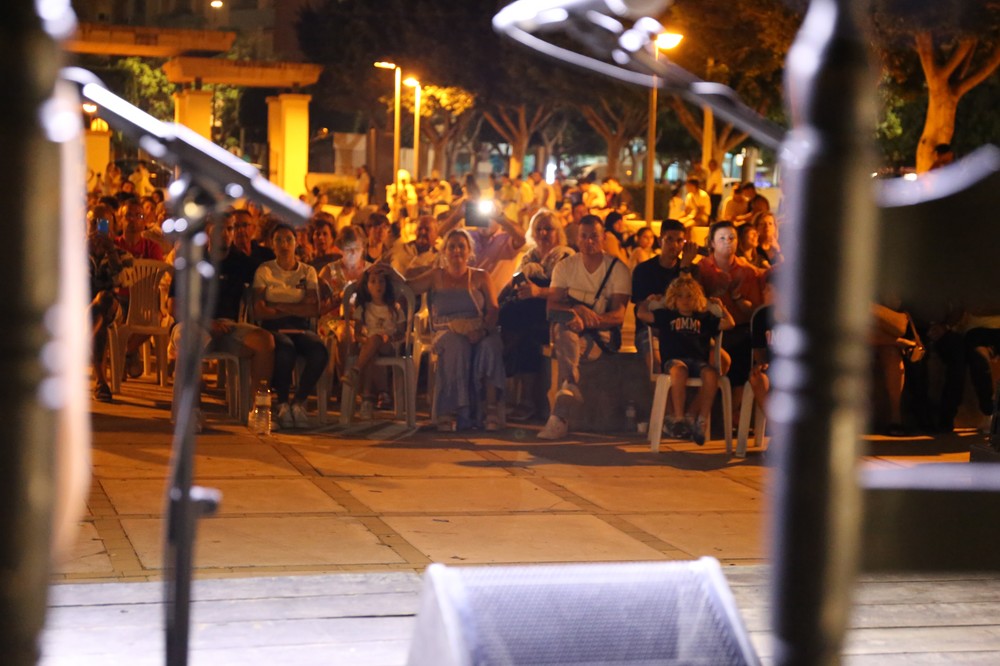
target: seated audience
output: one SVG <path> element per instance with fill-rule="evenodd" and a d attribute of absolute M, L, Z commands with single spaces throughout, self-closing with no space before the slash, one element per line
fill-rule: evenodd
<path fill-rule="evenodd" d="M 757 245 L 757 254 L 767 262 L 767 266 L 773 267 L 779 265 L 783 260 L 778 239 L 778 229 L 775 216 L 769 210 L 756 215 L 753 221 L 753 225 L 756 229 L 758 238 Z"/>
<path fill-rule="evenodd" d="M 214 278 L 218 281 L 215 309 L 210 315 L 209 329 L 203 333 L 203 343 L 207 351 L 231 353 L 249 360 L 251 386 L 256 387 L 262 381 L 271 381 L 274 358 L 274 340 L 271 333 L 258 326 L 246 322 L 243 311 L 245 294 L 253 281 L 256 269 L 251 259 L 233 247 L 234 227 L 234 213 L 230 211 L 216 223 L 210 221 L 207 227 L 209 242 L 209 250 L 217 262 L 218 268 Z M 183 327 L 180 323 L 172 329 L 168 356 L 175 360 Z M 214 244 L 214 227 L 217 223 L 220 227 L 218 231 L 219 245 Z"/>
<path fill-rule="evenodd" d="M 361 395 L 360 417 L 365 420 L 372 419 L 375 405 L 376 389 L 384 392 L 384 374 L 376 376 L 372 362 L 379 356 L 390 356 L 396 353 L 405 333 L 406 315 L 400 307 L 393 285 L 393 271 L 384 264 L 376 264 L 362 275 L 348 317 L 351 324 L 348 328 L 350 342 L 357 350 L 355 365 L 345 374 L 343 381 L 355 387 Z M 342 410 L 354 410 L 354 404 L 340 406 Z"/>
<path fill-rule="evenodd" d="M 453 229 L 444 236 L 443 264 L 407 281 L 416 293 L 429 293 L 434 352 L 437 356 L 434 399 L 438 420 L 438 428 L 443 431 L 481 427 L 487 430 L 497 430 L 500 424 L 497 409 L 505 383 L 502 344 L 496 329 L 498 318 L 498 304 L 491 280 L 485 270 L 471 267 L 472 241 L 465 229 Z"/>
<path fill-rule="evenodd" d="M 319 313 L 318 279 L 315 269 L 299 261 L 295 255 L 295 231 L 287 224 L 279 223 L 273 229 L 271 239 L 276 256 L 274 260 L 265 262 L 257 268 L 253 282 L 254 317 L 274 336 L 275 350 L 272 383 L 277 399 L 277 421 L 282 428 L 306 428 L 309 424 L 305 404 L 327 365 L 328 355 L 326 347 L 315 331 L 316 326 L 313 320 Z M 290 398 L 292 376 L 298 356 L 305 360 L 303 369 L 297 380 L 296 393 Z"/>
<path fill-rule="evenodd" d="M 640 229 L 635 235 L 635 245 L 630 252 L 628 264 L 633 271 L 636 266 L 657 256 L 659 250 L 655 247 L 656 241 L 656 237 L 651 227 L 646 226 Z"/>
<path fill-rule="evenodd" d="M 395 243 L 391 255 L 391 263 L 394 269 L 405 278 L 413 277 L 438 264 L 440 256 L 437 246 L 438 236 L 438 220 L 431 215 L 422 215 L 417 220 L 414 240 L 404 243 Z"/>
<path fill-rule="evenodd" d="M 630 290 L 629 272 L 626 264 L 603 252 L 604 232 L 602 221 L 596 216 L 586 216 L 581 221 L 579 231 L 580 252 L 558 263 L 553 270 L 551 288 L 547 302 L 548 318 L 555 321 L 553 347 L 558 369 L 557 381 L 561 388 L 557 395 L 551 416 L 538 436 L 543 439 L 561 439 L 569 433 L 568 417 L 572 402 L 583 402 L 579 385 L 579 363 L 596 360 L 604 351 L 611 351 L 616 347 L 612 331 L 620 334 Z"/>
<path fill-rule="evenodd" d="M 321 271 L 324 267 L 342 256 L 335 242 L 336 237 L 335 220 L 331 214 L 324 212 L 320 212 L 313 215 L 311 222 L 312 234 L 313 255 L 311 260 L 307 262 L 318 271 Z"/>
<path fill-rule="evenodd" d="M 106 403 L 112 401 L 112 392 L 107 380 L 108 375 L 106 358 L 109 335 L 107 331 L 121 313 L 115 291 L 120 283 L 122 269 L 131 262 L 131 256 L 116 246 L 110 235 L 111 223 L 109 219 L 112 210 L 100 204 L 87 213 L 87 241 L 91 302 L 89 309 L 92 327 L 92 362 L 95 381 L 94 398 Z"/>
<path fill-rule="evenodd" d="M 711 210 L 711 201 L 708 194 L 699 186 L 699 180 L 690 177 L 685 184 L 686 193 L 684 201 L 684 213 L 679 219 L 686 227 L 695 226 L 708 226 Z"/>
<path fill-rule="evenodd" d="M 662 295 L 673 281 L 683 273 L 697 277 L 698 266 L 693 262 L 698 252 L 698 245 L 688 240 L 688 230 L 677 220 L 664 220 L 661 225 L 660 234 L 660 254 L 637 265 L 632 272 L 631 291 L 632 302 L 637 306 L 651 295 Z M 660 367 L 659 358 L 649 358 L 649 327 L 637 318 L 636 325 L 635 342 L 636 348 L 646 357 L 648 368 Z"/>
<path fill-rule="evenodd" d="M 558 263 L 575 252 L 567 246 L 561 220 L 549 210 L 542 208 L 531 218 L 529 234 L 535 244 L 523 257 L 513 282 L 502 291 L 499 318 L 504 350 L 504 360 L 507 376 L 520 378 L 520 398 L 518 406 L 512 411 L 510 418 L 514 420 L 529 420 L 537 411 L 535 400 L 539 377 L 543 364 L 542 347 L 549 342 L 549 326 L 546 316 L 546 303 L 549 295 L 553 269 Z"/>
<path fill-rule="evenodd" d="M 718 298 L 707 299 L 699 283 L 689 276 L 682 276 L 673 281 L 666 291 L 661 306 L 656 294 L 639 303 L 636 317 L 656 328 L 662 360 L 662 371 L 670 375 L 671 385 L 669 396 L 671 413 L 666 422 L 669 436 L 680 439 L 690 438 L 698 445 L 704 444 L 707 424 L 718 385 L 719 373 L 710 360 L 714 339 L 720 330 L 730 330 L 735 323 Z M 685 410 L 686 389 L 688 378 L 694 374 L 703 381 L 696 397 Z"/>
<path fill-rule="evenodd" d="M 720 299 L 735 321 L 735 326 L 723 336 L 723 349 L 728 353 L 731 364 L 727 372 L 734 390 L 734 408 L 738 410 L 743 386 L 749 377 L 751 361 L 750 330 L 750 316 L 763 302 L 760 281 L 764 272 L 737 255 L 737 232 L 732 222 L 725 221 L 714 223 L 710 229 L 710 253 L 699 265 L 699 280 L 708 296 Z"/>

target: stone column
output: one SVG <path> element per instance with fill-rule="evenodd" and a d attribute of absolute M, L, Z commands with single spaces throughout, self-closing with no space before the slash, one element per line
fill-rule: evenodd
<path fill-rule="evenodd" d="M 84 132 L 84 143 L 86 162 L 88 174 L 92 174 L 98 184 L 100 184 L 110 158 L 110 144 L 112 133 L 103 121 L 99 122 Z M 100 124 L 105 129 L 99 129 Z M 88 188 L 91 183 L 88 179 Z"/>
<path fill-rule="evenodd" d="M 175 110 L 174 118 L 177 123 L 182 124 L 208 139 L 212 140 L 212 126 L 213 110 L 212 105 L 213 95 L 211 91 L 197 89 L 185 89 L 174 94 Z"/>
<path fill-rule="evenodd" d="M 308 170 L 309 122 L 309 109 L 310 95 L 286 93 L 277 96 L 267 98 L 268 110 L 268 135 L 270 160 L 269 169 L 269 179 L 295 198 L 305 192 L 305 183 Z"/>

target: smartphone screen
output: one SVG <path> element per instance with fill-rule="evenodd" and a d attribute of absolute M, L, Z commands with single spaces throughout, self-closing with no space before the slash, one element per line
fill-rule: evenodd
<path fill-rule="evenodd" d="M 104 218 L 98 218 L 96 227 L 98 234 L 108 235 L 110 230 L 109 224 L 109 220 Z"/>
<path fill-rule="evenodd" d="M 466 201 L 465 214 L 465 222 L 466 226 L 479 227 L 487 227 L 494 212 L 494 204 L 492 200 Z"/>

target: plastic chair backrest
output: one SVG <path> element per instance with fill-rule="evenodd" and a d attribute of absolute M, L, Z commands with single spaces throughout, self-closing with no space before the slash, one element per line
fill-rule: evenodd
<path fill-rule="evenodd" d="M 129 271 L 128 279 L 129 297 L 129 304 L 126 322 L 126 326 L 159 326 L 161 321 L 160 292 L 160 282 L 164 274 L 171 270 L 170 265 L 161 261 L 146 259 L 136 259 Z"/>

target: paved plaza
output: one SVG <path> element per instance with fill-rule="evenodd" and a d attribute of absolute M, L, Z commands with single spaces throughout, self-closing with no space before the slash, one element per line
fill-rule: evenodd
<path fill-rule="evenodd" d="M 651 453 L 641 436 L 578 435 L 557 444 L 536 439 L 539 425 L 511 426 L 505 432 L 440 434 L 432 430 L 410 431 L 386 417 L 346 429 L 334 424 L 338 413 L 331 411 L 330 426 L 258 437 L 226 416 L 223 406 L 214 395 L 205 402 L 205 427 L 197 442 L 196 483 L 223 491 L 219 515 L 200 522 L 195 563 L 197 578 L 344 572 L 420 572 L 430 562 L 480 564 L 689 559 L 707 555 L 718 558 L 724 566 L 762 564 L 767 558 L 768 469 L 761 454 L 751 449 L 747 459 L 727 458 L 721 438 L 702 446 L 665 440 L 659 454 Z M 58 568 L 55 582 L 156 580 L 162 577 L 164 493 L 171 452 L 170 391 L 147 380 L 125 382 L 123 392 L 112 404 L 93 403 L 93 480 L 87 509 L 73 556 Z M 943 438 L 918 437 L 891 440 L 866 437 L 870 454 L 866 464 L 909 465 L 925 462 L 965 462 L 974 433 L 966 430 Z"/>
<path fill-rule="evenodd" d="M 742 460 L 727 457 L 721 439 L 702 446 L 667 441 L 654 455 L 640 437 L 584 435 L 559 444 L 537 440 L 539 425 L 486 434 L 413 432 L 387 418 L 345 429 L 335 426 L 258 438 L 225 416 L 224 406 L 214 397 L 205 403 L 206 423 L 197 443 L 196 482 L 223 491 L 220 515 L 202 521 L 196 551 L 191 628 L 191 663 L 195 666 L 300 665 L 399 666 L 405 664 L 416 623 L 421 573 L 428 563 L 479 564 L 684 560 L 710 555 L 720 560 L 753 645 L 764 664 L 774 663 L 775 646 L 770 627 L 767 528 L 767 468 L 759 451 Z M 169 390 L 147 381 L 130 381 L 113 404 L 94 403 L 94 480 L 75 553 L 56 573 L 43 639 L 43 666 L 153 665 L 163 663 L 162 547 L 164 490 L 170 455 Z M 1000 578 L 991 574 L 861 576 L 844 649 L 845 663 L 855 666 L 906 664 L 995 664 L 1000 656 Z M 867 464 L 905 466 L 928 462 L 965 462 L 974 433 L 967 431 L 937 438 L 866 438 Z"/>

